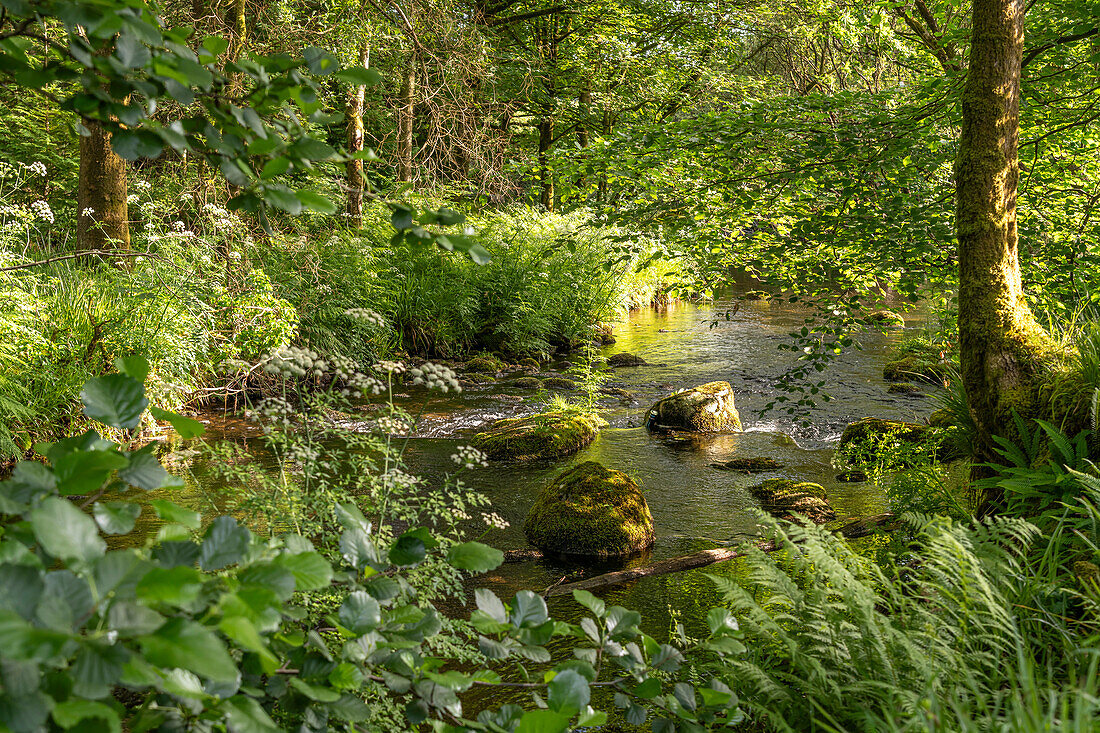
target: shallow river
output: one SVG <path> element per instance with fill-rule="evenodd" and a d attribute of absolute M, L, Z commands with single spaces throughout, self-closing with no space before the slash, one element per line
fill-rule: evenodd
<path fill-rule="evenodd" d="M 504 550 L 528 547 L 522 531 L 524 517 L 539 491 L 563 471 L 579 462 L 594 460 L 629 473 L 642 486 L 655 521 L 657 540 L 651 552 L 628 563 L 643 563 L 753 536 L 757 526 L 746 486 L 772 476 L 806 479 L 824 485 L 840 517 L 869 515 L 888 509 L 883 490 L 870 483 L 839 483 L 829 460 L 844 425 L 865 416 L 921 420 L 937 406 L 928 395 L 888 395 L 882 373 L 890 344 L 904 332 L 863 334 L 863 350 L 847 352 L 825 374 L 833 399 L 812 413 L 810 427 L 776 412 L 761 417 L 757 411 L 776 396 L 775 379 L 793 363 L 794 354 L 776 348 L 802 325 L 807 312 L 787 303 L 720 300 L 702 305 L 685 304 L 630 313 L 615 328 L 617 343 L 604 349 L 606 355 L 627 351 L 643 358 L 652 365 L 617 369 L 607 386 L 628 390 L 632 398 L 602 398 L 600 413 L 610 424 L 589 447 L 573 456 L 545 463 L 495 464 L 465 474 L 465 482 L 490 497 L 493 509 L 512 524 L 507 530 L 493 529 L 483 540 Z M 413 472 L 431 479 L 454 467 L 449 456 L 475 432 L 496 418 L 533 413 L 540 409 L 532 393 L 511 387 L 507 376 L 496 384 L 467 388 L 462 395 L 433 399 L 409 445 L 407 458 Z M 649 406 L 671 391 L 721 379 L 732 383 L 745 431 L 739 434 L 689 438 L 651 435 L 640 425 Z M 666 632 L 673 615 L 682 614 L 689 625 L 717 600 L 704 572 L 737 572 L 729 564 L 640 581 L 603 592 L 607 600 L 642 611 L 650 632 Z M 567 576 L 571 580 L 615 567 L 542 560 L 508 564 L 476 581 L 507 598 L 520 589 L 541 590 Z M 786 467 L 758 478 L 713 468 L 710 464 L 735 457 L 769 456 Z M 208 512 L 222 486 L 197 487 Z M 553 611 L 569 617 L 575 610 L 571 601 L 555 601 Z M 730 321 L 724 317 L 736 302 L 741 304 Z M 201 465 L 195 465 L 195 475 L 202 484 Z M 569 365 L 561 361 L 550 368 L 561 370 Z"/>

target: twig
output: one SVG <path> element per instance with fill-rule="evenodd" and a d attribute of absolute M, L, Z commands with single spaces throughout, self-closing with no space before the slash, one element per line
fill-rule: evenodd
<path fill-rule="evenodd" d="M 6 272 L 24 269 L 49 264 L 55 262 L 88 256 L 116 257 L 120 258 L 133 257 L 148 257 L 160 259 L 159 256 L 145 252 L 98 250 L 89 250 L 80 252 L 67 254 L 27 263 L 0 268 L 0 272 Z"/>

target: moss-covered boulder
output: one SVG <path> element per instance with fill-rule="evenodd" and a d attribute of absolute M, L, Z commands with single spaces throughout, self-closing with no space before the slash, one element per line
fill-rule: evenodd
<path fill-rule="evenodd" d="M 954 422 L 953 416 L 950 410 L 941 408 L 930 414 L 927 419 L 928 424 L 933 427 L 942 427 L 944 428 L 952 426 Z"/>
<path fill-rule="evenodd" d="M 560 457 L 572 454 L 592 443 L 603 422 L 595 414 L 578 414 L 562 412 L 550 412 L 519 418 L 510 418 L 497 421 L 488 430 L 475 434 L 473 445 L 493 460 L 534 460 Z"/>
<path fill-rule="evenodd" d="M 463 370 L 467 372 L 480 373 L 496 373 L 504 369 L 504 363 L 494 357 L 488 356 L 479 356 L 471 359 L 464 364 Z"/>
<path fill-rule="evenodd" d="M 601 345 L 611 345 L 617 342 L 613 334 L 613 328 L 612 324 L 606 323 L 600 323 L 595 326 L 595 330 L 594 343 Z"/>
<path fill-rule="evenodd" d="M 802 515 L 819 524 L 836 519 L 836 513 L 828 503 L 825 489 L 819 484 L 808 482 L 801 482 L 788 479 L 770 479 L 749 488 L 749 492 L 761 502 L 762 508 L 772 514 L 788 519 L 794 514 Z"/>
<path fill-rule="evenodd" d="M 515 388 L 527 390 L 538 390 L 541 386 L 541 381 L 535 377 L 526 376 L 515 379 L 510 384 Z"/>
<path fill-rule="evenodd" d="M 645 360 L 635 355 L 625 352 L 611 355 L 607 360 L 608 365 L 612 367 L 627 367 L 647 365 Z"/>
<path fill-rule="evenodd" d="M 497 379 L 495 377 L 489 374 L 474 372 L 462 374 L 462 380 L 475 385 L 482 385 L 494 383 Z"/>
<path fill-rule="evenodd" d="M 518 363 L 520 367 L 537 371 L 541 368 L 539 361 L 530 357 L 525 357 L 527 358 L 520 359 Z"/>
<path fill-rule="evenodd" d="M 866 320 L 872 324 L 899 328 L 905 326 L 905 320 L 903 315 L 895 311 L 889 310 L 878 310 L 867 314 Z"/>
<path fill-rule="evenodd" d="M 555 376 L 542 380 L 541 386 L 546 389 L 569 390 L 574 390 L 577 386 L 576 382 L 571 379 L 563 377 Z"/>
<path fill-rule="evenodd" d="M 865 418 L 847 426 L 841 435 L 836 456 L 841 465 L 856 466 L 878 463 L 888 468 L 899 468 L 930 460 L 948 460 L 957 456 L 951 437 L 951 430 L 913 423 L 875 418 Z"/>
<path fill-rule="evenodd" d="M 896 394 L 917 395 L 922 394 L 922 389 L 918 386 L 914 384 L 906 382 L 892 383 L 887 389 L 888 394 Z"/>
<path fill-rule="evenodd" d="M 935 344 L 926 338 L 916 337 L 901 341 L 893 350 L 893 357 L 884 367 L 882 376 L 889 381 L 904 382 L 919 381 L 943 384 L 950 376 L 957 355 L 951 347 Z"/>
<path fill-rule="evenodd" d="M 678 430 L 707 433 L 735 432 L 741 430 L 741 422 L 734 404 L 734 395 L 731 385 L 724 381 L 716 381 L 674 394 L 659 401 L 650 408 L 645 420 L 646 427 L 655 432 Z"/>
<path fill-rule="evenodd" d="M 757 473 L 783 469 L 783 465 L 769 457 L 748 457 L 746 458 L 737 458 L 721 463 L 710 464 L 716 468 L 727 470 L 732 470 L 747 473 Z"/>
<path fill-rule="evenodd" d="M 634 393 L 625 389 L 613 387 L 599 387 L 598 392 L 603 395 L 621 398 L 622 399 L 634 399 Z"/>
<path fill-rule="evenodd" d="M 589 461 L 561 474 L 539 496 L 526 517 L 524 529 L 528 539 L 542 551 L 560 555 L 602 558 L 627 556 L 650 547 L 655 539 L 653 520 L 646 501 L 637 484 L 623 472 L 606 468 L 597 462 Z"/>

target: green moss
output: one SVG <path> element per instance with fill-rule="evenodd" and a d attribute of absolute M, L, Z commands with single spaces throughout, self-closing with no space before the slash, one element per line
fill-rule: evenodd
<path fill-rule="evenodd" d="M 789 479 L 770 479 L 749 488 L 749 492 L 760 501 L 763 508 L 770 513 L 782 516 L 788 516 L 795 513 L 800 514 L 819 524 L 835 519 L 836 513 L 828 503 L 826 491 L 821 485 L 810 482 L 801 482 Z"/>
<path fill-rule="evenodd" d="M 577 387 L 576 382 L 570 379 L 563 377 L 550 377 L 542 380 L 542 388 L 549 389 L 573 390 Z"/>
<path fill-rule="evenodd" d="M 715 467 L 726 470 L 733 470 L 748 473 L 755 473 L 776 470 L 783 468 L 783 465 L 771 458 L 767 457 L 751 457 L 749 458 L 738 458 L 730 460 L 724 463 L 710 464 Z"/>
<path fill-rule="evenodd" d="M 529 540 L 543 551 L 563 555 L 607 558 L 633 554 L 652 545 L 655 538 L 653 520 L 645 499 L 637 484 L 623 472 L 608 469 L 596 462 L 588 461 L 562 474 L 540 494 L 527 516 L 524 529 Z"/>
<path fill-rule="evenodd" d="M 602 387 L 598 390 L 600 394 L 617 397 L 624 399 L 633 399 L 634 393 L 621 388 L 609 387 Z"/>
<path fill-rule="evenodd" d="M 518 363 L 520 366 L 526 369 L 539 370 L 541 366 L 538 360 L 529 357 L 521 359 Z"/>
<path fill-rule="evenodd" d="M 490 356 L 479 356 L 471 359 L 465 364 L 463 368 L 465 372 L 484 373 L 495 373 L 501 371 L 505 365 L 500 360 Z"/>
<path fill-rule="evenodd" d="M 645 360 L 632 354 L 625 352 L 611 355 L 607 360 L 608 365 L 612 367 L 623 367 L 640 366 L 648 364 Z"/>
<path fill-rule="evenodd" d="M 470 372 L 462 375 L 462 379 L 471 383 L 481 385 L 494 383 L 497 380 L 492 375 L 474 372 Z"/>
<path fill-rule="evenodd" d="M 904 316 L 896 311 L 888 310 L 879 310 L 870 313 L 866 316 L 866 320 L 873 324 L 883 325 L 889 327 L 904 327 L 905 323 Z"/>
<path fill-rule="evenodd" d="M 534 460 L 559 457 L 569 455 L 590 444 L 597 434 L 602 422 L 596 415 L 553 412 L 518 418 L 511 418 L 498 421 L 487 430 L 479 433 L 474 437 L 473 445 L 495 460 Z"/>
<path fill-rule="evenodd" d="M 541 387 L 541 383 L 539 379 L 535 377 L 521 377 L 511 381 L 511 386 L 521 389 L 530 390 L 536 390 Z"/>
<path fill-rule="evenodd" d="M 876 463 L 885 468 L 896 468 L 913 465 L 927 460 L 948 460 L 958 456 L 954 446 L 953 429 L 875 418 L 865 418 L 847 426 L 841 436 L 834 460 L 842 465 L 858 466 Z"/>
<path fill-rule="evenodd" d="M 651 408 L 646 418 L 646 427 L 655 431 L 679 430 L 708 433 L 740 431 L 742 426 L 735 406 L 732 388 L 728 382 L 716 381 L 674 394 L 659 401 Z"/>
<path fill-rule="evenodd" d="M 946 409 L 939 409 L 930 414 L 927 420 L 929 425 L 935 427 L 950 427 L 952 424 L 952 414 L 950 410 Z"/>
<path fill-rule="evenodd" d="M 919 394 L 923 392 L 920 387 L 911 383 L 903 382 L 889 385 L 887 392 L 891 394 Z"/>
<path fill-rule="evenodd" d="M 845 470 L 836 475 L 836 481 L 850 483 L 866 482 L 868 478 L 865 472 L 857 470 Z"/>

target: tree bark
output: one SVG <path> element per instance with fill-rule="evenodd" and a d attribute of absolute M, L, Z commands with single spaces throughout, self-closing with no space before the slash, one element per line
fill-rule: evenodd
<path fill-rule="evenodd" d="M 109 132 L 104 130 L 97 121 L 84 121 L 89 134 L 80 137 L 79 148 L 80 155 L 77 200 L 78 215 L 77 224 L 77 245 L 81 250 L 128 249 L 130 244 L 127 197 L 126 164 L 111 148 Z"/>
<path fill-rule="evenodd" d="M 1012 412 L 1031 417 L 1038 413 L 1037 377 L 1051 351 L 1050 339 L 1036 321 L 1024 298 L 1019 264 L 1016 204 L 1019 173 L 1018 155 L 1020 78 L 1024 30 L 1024 0 L 974 0 L 969 70 L 962 97 L 963 120 L 956 169 L 956 225 L 958 238 L 960 363 L 968 404 L 977 428 L 977 460 L 995 460 L 993 435 L 1014 438 Z"/>
<path fill-rule="evenodd" d="M 538 123 L 537 129 L 539 133 L 538 146 L 538 157 L 540 184 L 540 203 L 545 210 L 553 212 L 555 200 L 555 187 L 554 174 L 550 167 L 548 157 L 549 151 L 553 144 L 554 130 L 554 117 L 547 117 Z"/>
<path fill-rule="evenodd" d="M 417 53 L 411 49 L 403 72 L 402 81 L 397 113 L 397 168 L 396 179 L 400 182 L 411 181 L 413 176 L 413 136 L 415 120 Z"/>
<path fill-rule="evenodd" d="M 347 193 L 345 209 L 350 227 L 358 229 L 362 223 L 363 199 L 365 181 L 364 174 L 364 165 L 362 159 L 351 159 L 345 165 Z M 346 110 L 347 130 L 347 147 L 350 154 L 362 152 L 364 148 L 364 132 L 363 118 L 366 86 L 356 85 L 349 90 Z M 363 40 L 360 49 L 360 64 L 368 69 L 370 52 L 369 41 Z"/>

